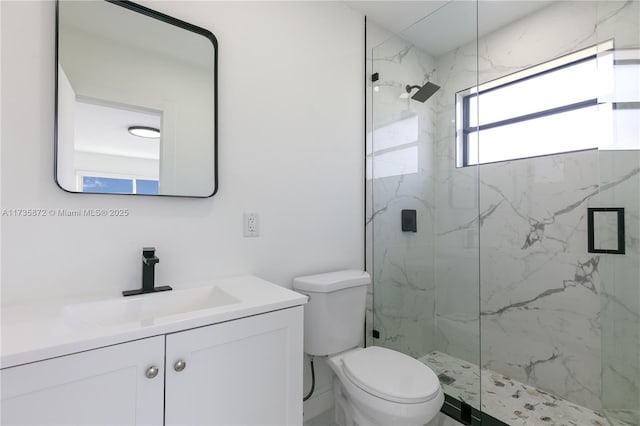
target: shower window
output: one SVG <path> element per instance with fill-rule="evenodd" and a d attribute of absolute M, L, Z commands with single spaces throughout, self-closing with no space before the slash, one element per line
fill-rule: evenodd
<path fill-rule="evenodd" d="M 595 124 L 606 118 L 598 101 L 603 72 L 603 64 L 597 53 L 607 46 L 600 45 L 587 49 L 526 69 L 457 94 L 457 167 L 596 148 L 603 137 L 595 131 Z"/>

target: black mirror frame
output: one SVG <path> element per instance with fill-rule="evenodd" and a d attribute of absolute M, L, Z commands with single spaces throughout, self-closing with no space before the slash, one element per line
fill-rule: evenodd
<path fill-rule="evenodd" d="M 213 72 L 214 84 L 214 165 L 214 186 L 213 191 L 210 195 L 202 196 L 163 194 L 123 194 L 107 193 L 103 195 L 115 195 L 159 197 L 200 198 L 209 198 L 216 194 L 219 188 L 218 167 L 218 41 L 214 34 L 208 30 L 151 9 L 128 0 L 103 0 L 109 3 L 113 4 L 178 27 L 198 34 L 204 36 L 212 43 L 214 50 L 214 68 Z M 54 181 L 59 188 L 68 193 L 77 194 L 97 194 L 99 193 L 69 191 L 61 186 L 57 178 L 58 162 L 57 156 L 58 148 L 58 63 L 59 41 L 59 4 L 60 0 L 56 0 L 55 13 L 55 37 L 54 74 L 55 83 L 54 106 Z"/>

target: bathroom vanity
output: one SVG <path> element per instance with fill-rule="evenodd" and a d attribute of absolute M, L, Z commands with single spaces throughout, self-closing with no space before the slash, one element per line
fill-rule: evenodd
<path fill-rule="evenodd" d="M 11 307 L 3 311 L 2 361 L 0 374 L 2 389 L 1 424 L 31 424 L 193 425 L 268 424 L 290 425 L 302 423 L 302 383 L 303 305 L 307 297 L 255 277 L 247 276 L 216 281 L 202 287 L 134 297 L 63 304 L 26 305 Z"/>

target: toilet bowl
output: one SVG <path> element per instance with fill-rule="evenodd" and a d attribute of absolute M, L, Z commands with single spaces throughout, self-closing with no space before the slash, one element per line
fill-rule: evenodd
<path fill-rule="evenodd" d="M 373 346 L 365 349 L 358 348 L 328 357 L 328 364 L 335 373 L 334 389 L 336 404 L 336 419 L 341 426 L 363 426 L 368 425 L 393 426 L 422 426 L 435 417 L 445 400 L 437 377 L 429 367 L 410 357 L 399 352 L 384 348 Z"/>
<path fill-rule="evenodd" d="M 444 401 L 444 397 L 438 378 L 429 367 L 409 356 L 393 350 L 375 346 L 360 349 L 365 308 L 366 289 L 371 279 L 366 272 L 350 270 L 295 278 L 293 284 L 294 289 L 309 296 L 309 301 L 305 308 L 304 338 L 305 352 L 310 355 L 327 357 L 327 363 L 335 374 L 333 385 L 336 410 L 336 422 L 341 426 L 422 426 L 432 420 L 438 413 Z"/>

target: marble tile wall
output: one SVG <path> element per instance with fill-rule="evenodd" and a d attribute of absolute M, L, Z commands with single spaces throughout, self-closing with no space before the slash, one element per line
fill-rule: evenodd
<path fill-rule="evenodd" d="M 486 216 L 481 225 L 481 311 L 482 367 L 502 373 L 527 384 L 540 388 L 587 407 L 598 409 L 600 404 L 600 305 L 601 283 L 599 271 L 600 255 L 587 253 L 586 213 L 590 201 L 598 195 L 598 152 L 594 150 L 481 166 L 481 210 L 493 209 L 491 215 Z"/>
<path fill-rule="evenodd" d="M 481 225 L 481 306 L 482 366 L 595 410 L 610 407 L 638 407 L 640 328 L 640 254 L 638 250 L 638 207 L 640 203 L 640 157 L 637 151 L 589 151 L 481 166 L 481 206 L 497 206 Z M 621 207 L 626 207 L 627 255 L 587 254 L 586 207 Z M 512 177 L 507 184 L 504 175 Z"/>

